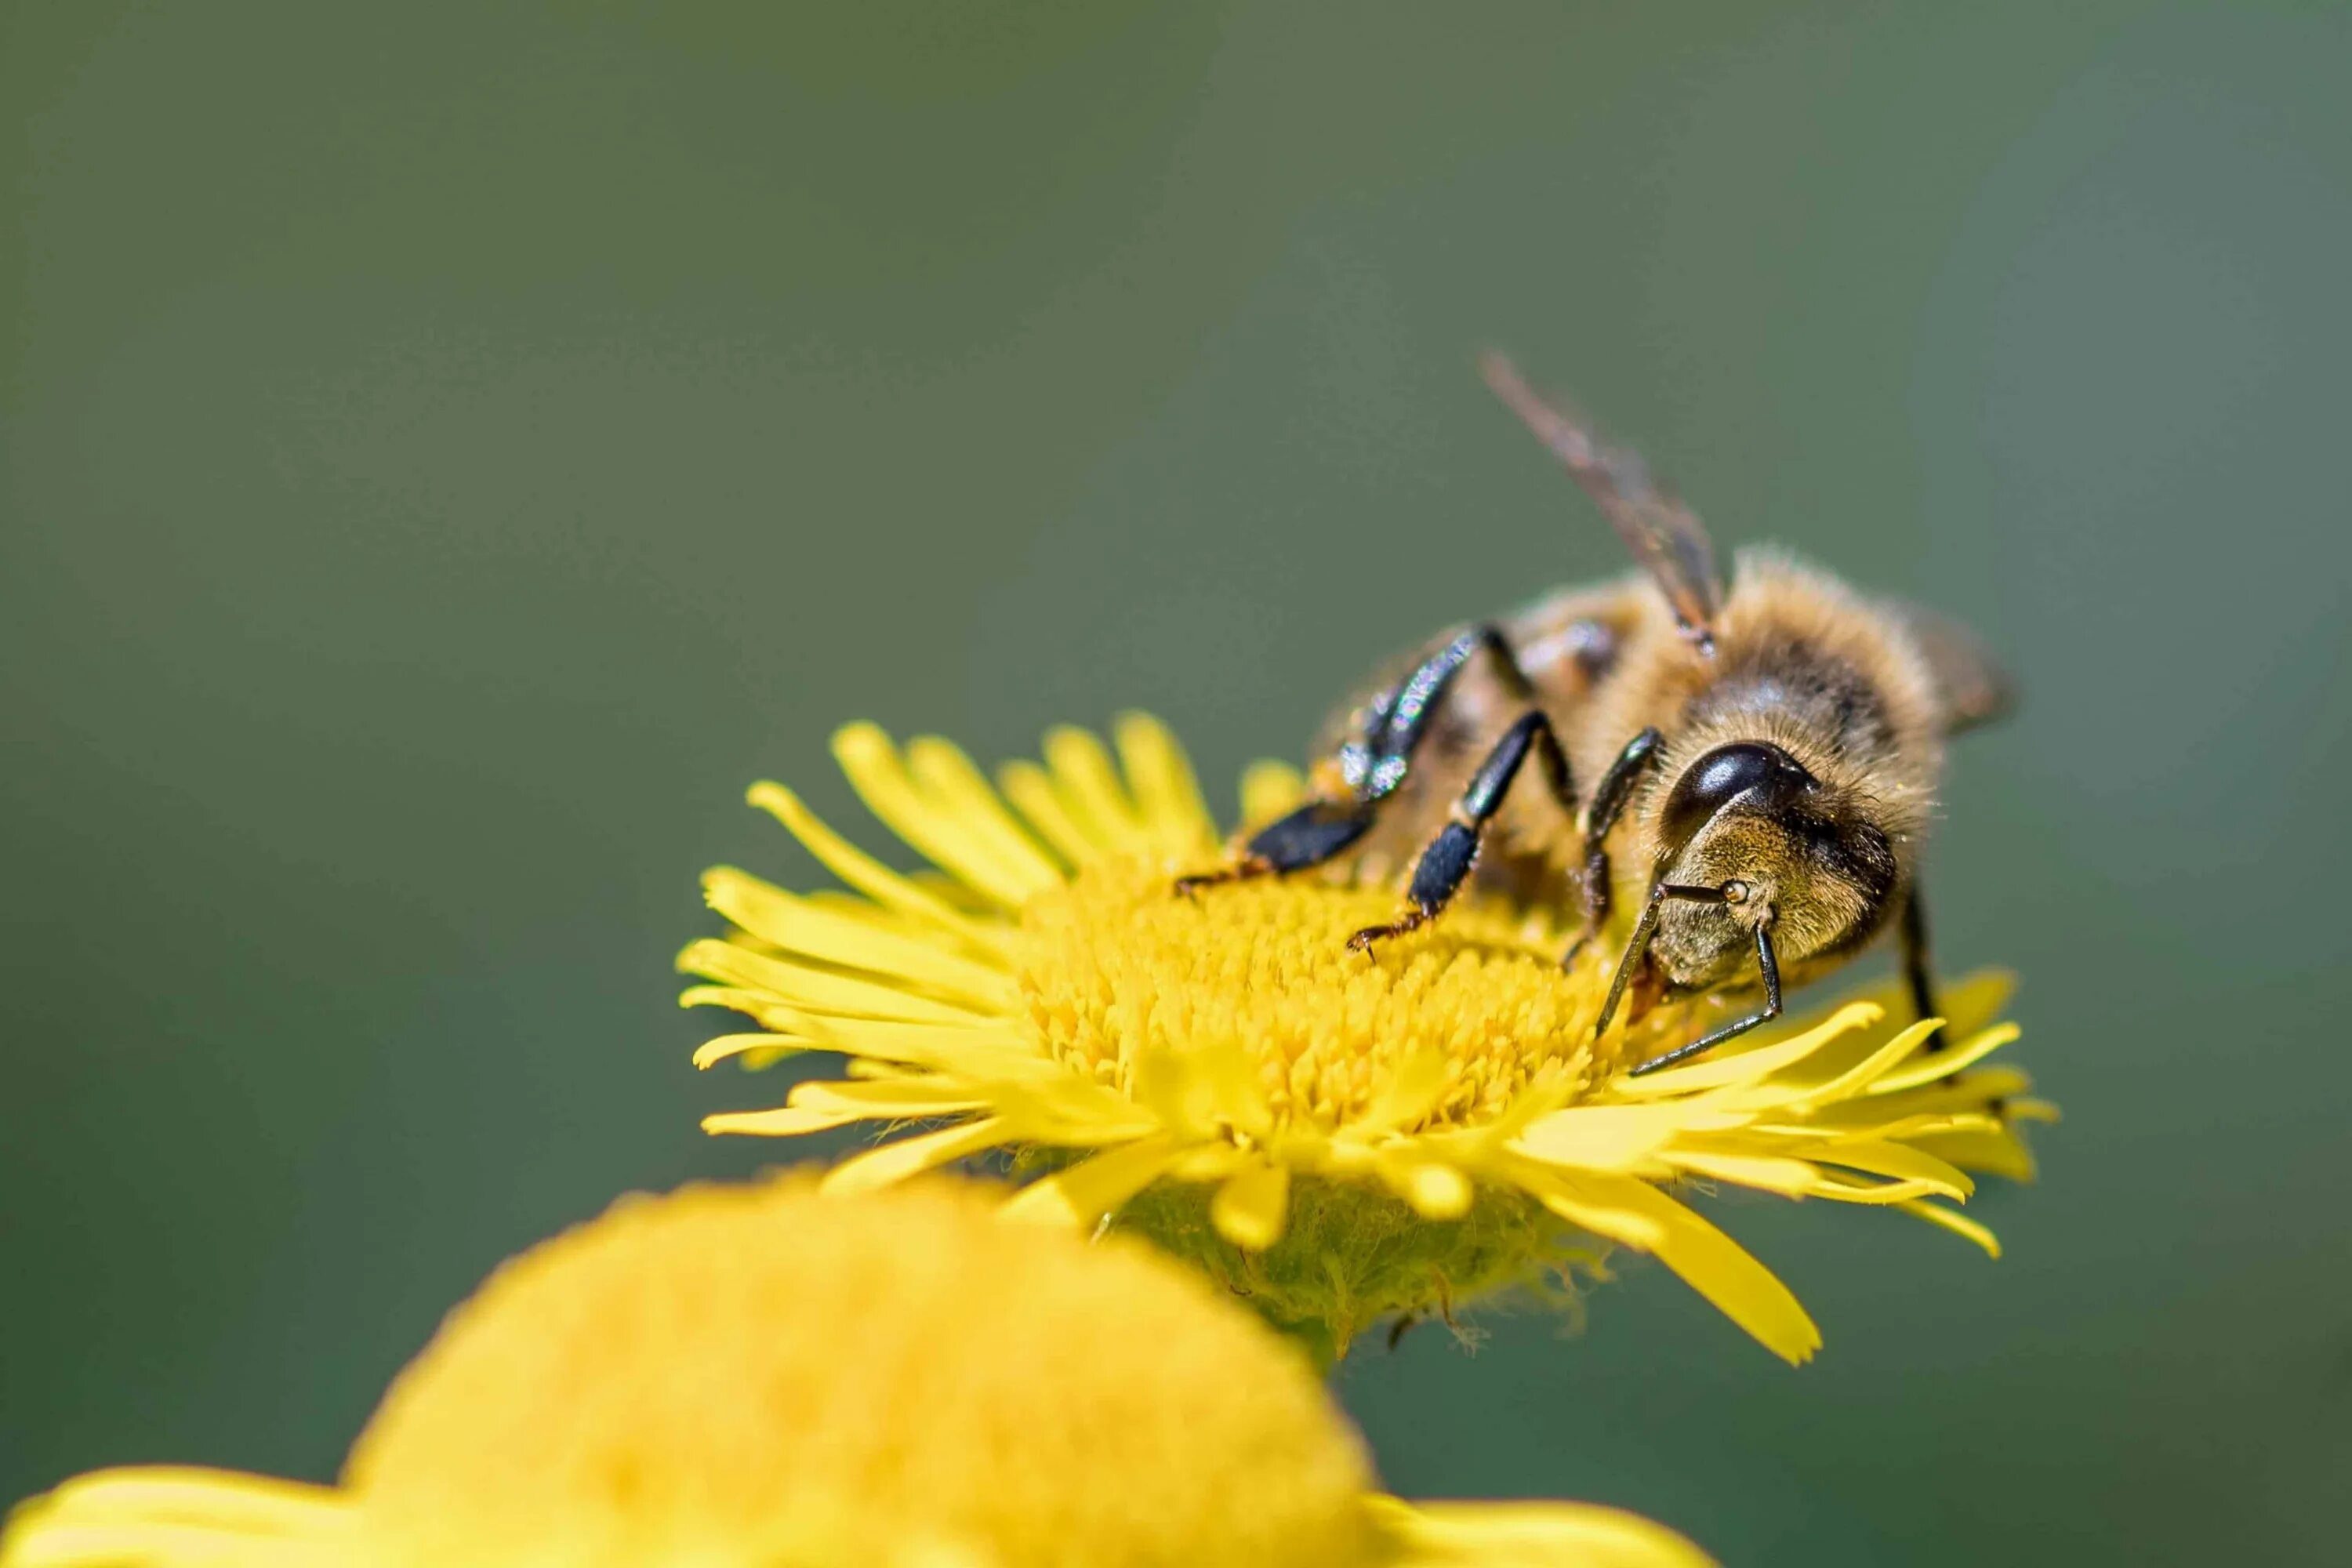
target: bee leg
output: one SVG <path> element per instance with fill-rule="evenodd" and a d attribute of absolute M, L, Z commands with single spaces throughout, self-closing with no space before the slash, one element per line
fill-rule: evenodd
<path fill-rule="evenodd" d="M 1242 855 L 1232 864 L 1211 872 L 1180 878 L 1173 886 L 1179 895 L 1190 895 L 1202 887 L 1308 868 L 1337 858 L 1368 831 L 1373 819 L 1370 803 L 1318 799 L 1309 802 L 1262 829 L 1248 841 Z"/>
<path fill-rule="evenodd" d="M 1534 691 L 1506 637 L 1492 623 L 1480 623 L 1461 634 L 1423 662 L 1368 717 L 1363 735 L 1341 750 L 1341 770 L 1362 801 L 1377 802 L 1394 793 L 1404 782 L 1415 750 L 1460 670 L 1477 652 L 1487 652 L 1512 697 L 1529 699 Z"/>
<path fill-rule="evenodd" d="M 1531 696 L 1532 687 L 1498 627 L 1483 622 L 1460 635 L 1425 660 L 1383 700 L 1373 705 L 1361 735 L 1341 750 L 1341 771 L 1354 793 L 1351 798 L 1318 797 L 1258 832 L 1232 863 L 1216 870 L 1178 879 L 1173 890 L 1187 897 L 1203 887 L 1310 868 L 1339 858 L 1370 828 L 1374 808 L 1403 784 L 1414 752 L 1459 670 L 1482 649 L 1493 658 L 1507 689 L 1517 697 Z"/>
<path fill-rule="evenodd" d="M 1673 884 L 1654 881 L 1616 967 L 1610 988 L 1593 1027 L 1595 1040 L 1607 1029 L 1655 932 L 1664 901 L 1671 898 L 1706 903 L 1726 903 L 1733 900 L 1724 888 Z M 1769 967 L 1777 985 L 1777 963 Z"/>
<path fill-rule="evenodd" d="M 1607 924 L 1612 902 L 1611 863 L 1605 842 L 1628 804 L 1643 773 L 1656 763 L 1663 742 L 1661 732 L 1654 726 L 1642 731 L 1623 748 L 1596 786 L 1583 820 L 1584 862 L 1582 878 L 1586 907 L 1586 928 L 1562 957 L 1562 968 L 1569 967 Z"/>
<path fill-rule="evenodd" d="M 1915 1020 L 1939 1016 L 1931 972 L 1927 928 L 1921 892 L 1916 878 L 1906 895 L 1900 920 L 1899 935 L 1904 975 L 1914 1009 Z M 1925 1042 L 1923 1052 L 1941 1050 L 1947 1042 L 1940 1026 Z"/>
<path fill-rule="evenodd" d="M 1574 815 L 1574 799 L 1567 759 L 1545 712 L 1532 708 L 1513 723 L 1479 766 L 1454 809 L 1452 818 L 1421 854 L 1407 893 L 1410 909 L 1396 922 L 1360 929 L 1347 940 L 1349 950 L 1367 951 L 1374 941 L 1408 932 L 1435 918 L 1456 893 L 1476 861 L 1483 832 L 1500 805 L 1530 751 L 1535 752 L 1550 792 L 1562 809 Z"/>
<path fill-rule="evenodd" d="M 1766 1004 L 1760 1011 L 1721 1027 L 1699 1038 L 1640 1063 L 1631 1069 L 1629 1076 L 1643 1076 L 1703 1053 L 1726 1041 L 1780 1016 L 1782 1009 L 1780 979 L 1767 922 L 1759 924 L 1754 931 L 1755 944 L 1766 994 Z"/>

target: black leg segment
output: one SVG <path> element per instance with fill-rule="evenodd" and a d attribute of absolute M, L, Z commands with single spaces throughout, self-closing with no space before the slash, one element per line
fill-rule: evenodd
<path fill-rule="evenodd" d="M 1363 736 L 1342 750 L 1342 771 L 1360 800 L 1378 801 L 1393 793 L 1403 783 L 1419 743 L 1459 672 L 1479 652 L 1486 653 L 1507 690 L 1516 698 L 1527 699 L 1533 689 L 1507 638 L 1495 625 L 1482 623 L 1456 637 L 1417 667 L 1384 701 L 1373 704 Z"/>
<path fill-rule="evenodd" d="M 1643 1062 L 1631 1069 L 1629 1076 L 1640 1076 L 1667 1068 L 1699 1054 L 1781 1016 L 1782 1003 L 1780 979 L 1767 925 L 1759 924 L 1754 930 L 1754 941 L 1766 994 L 1765 1006 L 1755 1014 L 1721 1027 L 1699 1038 Z"/>
<path fill-rule="evenodd" d="M 1916 877 L 1908 889 L 1900 920 L 1899 936 L 1903 971 L 1916 1020 L 1939 1016 L 1931 973 L 1927 928 L 1921 891 Z M 1924 1045 L 1925 1052 L 1941 1050 L 1947 1042 L 1939 1026 Z"/>
<path fill-rule="evenodd" d="M 1529 754 L 1534 753 L 1549 791 L 1563 811 L 1573 816 L 1575 806 L 1568 761 L 1544 711 L 1531 709 L 1521 716 L 1496 744 L 1467 784 L 1451 820 L 1422 853 L 1408 890 L 1409 910 L 1397 922 L 1360 930 L 1349 939 L 1349 948 L 1364 952 L 1374 941 L 1409 931 L 1434 918 L 1457 892 L 1476 862 L 1483 831 L 1501 805 Z"/>
<path fill-rule="evenodd" d="M 1610 988 L 1592 1031 L 1596 1041 L 1612 1021 L 1633 976 L 1644 957 L 1656 929 L 1664 903 L 1670 898 L 1706 903 L 1729 902 L 1728 896 L 1721 888 L 1657 882 L 1653 885 L 1642 912 L 1617 964 Z"/>
<path fill-rule="evenodd" d="M 1318 798 L 1260 831 L 1225 867 L 1177 879 L 1174 890 L 1187 895 L 1207 886 L 1308 868 L 1336 859 L 1347 852 L 1371 827 L 1375 808 L 1403 784 L 1415 752 L 1459 672 L 1474 657 L 1486 652 L 1507 692 L 1523 700 L 1534 690 L 1507 639 L 1494 624 L 1480 624 L 1454 637 L 1425 659 L 1398 687 L 1370 704 L 1360 736 L 1342 746 L 1338 762 L 1350 795 L 1346 798 Z M 1562 758 L 1556 768 L 1549 759 L 1546 773 L 1558 774 L 1557 792 L 1566 798 L 1565 764 Z M 1465 858 L 1446 893 L 1469 868 Z M 1560 755 L 1547 729 L 1546 737 L 1553 758 Z M 1431 867 L 1432 888 L 1439 868 Z M 1467 853 L 1475 857 L 1475 837 Z"/>
<path fill-rule="evenodd" d="M 1572 963 L 1584 945 L 1605 927 L 1612 910 L 1613 892 L 1607 837 L 1622 816 L 1643 773 L 1657 762 L 1663 742 L 1661 732 L 1653 726 L 1643 731 L 1628 742 L 1598 783 L 1583 819 L 1584 858 L 1582 878 L 1587 916 L 1585 931 L 1563 958 L 1563 965 Z"/>
<path fill-rule="evenodd" d="M 1205 886 L 1309 868 L 1338 858 L 1365 834 L 1372 824 L 1370 810 L 1358 803 L 1315 800 L 1275 821 L 1250 839 L 1242 856 L 1233 864 L 1217 870 L 1179 879 L 1174 889 L 1186 896 Z"/>

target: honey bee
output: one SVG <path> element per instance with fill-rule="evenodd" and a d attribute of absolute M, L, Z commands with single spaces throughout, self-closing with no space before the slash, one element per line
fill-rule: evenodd
<path fill-rule="evenodd" d="M 1448 629 L 1392 664 L 1330 718 L 1318 742 L 1308 802 L 1237 845 L 1223 868 L 1180 879 L 1178 890 L 1321 867 L 1351 878 L 1380 878 L 1413 857 L 1401 914 L 1347 939 L 1357 952 L 1437 920 L 1469 880 L 1581 911 L 1583 930 L 1563 964 L 1609 929 L 1617 856 L 1646 883 L 1596 1026 L 1603 1030 L 1630 991 L 1635 1016 L 1670 997 L 1763 992 L 1754 1012 L 1634 1068 L 1647 1073 L 1698 1054 L 1780 1016 L 1784 990 L 1836 968 L 1893 926 L 1917 1016 L 1935 1016 L 1918 865 L 1949 736 L 2007 710 L 2011 688 L 1970 634 L 1927 610 L 1860 595 L 1833 576 L 1774 551 L 1741 551 L 1727 591 L 1697 515 L 1651 479 L 1637 455 L 1603 446 L 1584 425 L 1538 397 L 1504 356 L 1481 361 L 1486 380 L 1597 504 L 1642 569 L 1614 583 L 1557 590 L 1506 618 Z"/>

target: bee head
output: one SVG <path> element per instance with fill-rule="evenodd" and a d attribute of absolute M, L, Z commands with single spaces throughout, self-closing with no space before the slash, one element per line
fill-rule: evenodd
<path fill-rule="evenodd" d="M 1860 944 L 1876 931 L 1893 906 L 1901 869 L 1889 837 L 1863 801 L 1822 783 L 1785 749 L 1766 741 L 1722 744 L 1695 759 L 1675 779 L 1657 816 L 1655 874 L 1668 883 L 1721 889 L 1724 903 L 1670 901 L 1663 910 L 1650 953 L 1664 979 L 1677 992 L 1713 989 L 1752 975 L 1753 931 L 1767 921 L 1783 964 Z"/>

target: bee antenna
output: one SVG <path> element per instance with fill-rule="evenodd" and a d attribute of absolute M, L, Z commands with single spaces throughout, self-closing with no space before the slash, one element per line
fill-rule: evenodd
<path fill-rule="evenodd" d="M 1696 515 L 1670 493 L 1656 487 L 1637 454 L 1602 446 L 1585 425 L 1538 395 L 1503 353 L 1489 349 L 1479 357 L 1480 373 L 1494 394 L 1517 416 L 1592 500 L 1621 539 L 1663 592 L 1686 637 L 1705 653 L 1713 654 L 1711 626 L 1723 597 L 1715 567 L 1713 546 Z"/>

